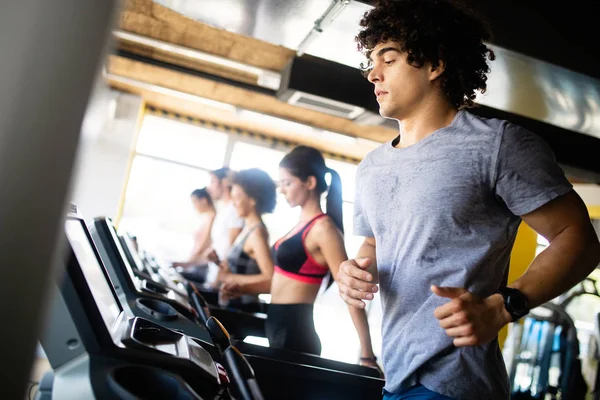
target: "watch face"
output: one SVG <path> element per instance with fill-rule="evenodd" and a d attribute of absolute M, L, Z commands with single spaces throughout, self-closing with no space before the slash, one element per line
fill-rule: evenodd
<path fill-rule="evenodd" d="M 516 295 L 510 295 L 508 299 L 508 302 L 513 309 L 517 314 L 521 314 L 526 312 L 527 310 L 527 303 L 525 299 L 520 296 Z"/>

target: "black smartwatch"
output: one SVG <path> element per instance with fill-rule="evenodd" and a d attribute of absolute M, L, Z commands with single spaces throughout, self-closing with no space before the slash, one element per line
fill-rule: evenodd
<path fill-rule="evenodd" d="M 516 321 L 524 316 L 529 313 L 528 301 L 526 296 L 522 292 L 517 289 L 506 287 L 499 289 L 497 293 L 499 293 L 503 296 L 505 308 L 512 318 L 512 322 Z"/>

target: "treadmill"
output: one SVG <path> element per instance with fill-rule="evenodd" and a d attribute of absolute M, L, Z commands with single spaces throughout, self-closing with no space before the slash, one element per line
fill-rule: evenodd
<path fill-rule="evenodd" d="M 299 364 L 307 365 L 366 376 L 378 378 L 379 374 L 377 370 L 369 367 L 333 360 L 310 354 L 270 348 L 243 342 L 243 335 L 231 333 L 232 340 L 237 348 L 244 354 L 257 356 Z M 190 301 L 200 317 L 201 322 L 205 324 L 211 316 L 215 317 L 226 327 L 229 332 L 240 332 L 240 325 L 247 332 L 249 326 L 253 321 L 247 317 L 247 313 L 239 311 L 225 310 L 219 307 L 211 306 L 206 300 L 203 292 L 199 286 L 188 282 L 188 287 L 194 288 L 190 292 Z M 121 243 L 125 244 L 123 249 L 127 259 L 140 270 L 144 267 L 132 241 L 121 235 Z M 258 333 L 256 328 L 250 332 Z M 262 336 L 256 334 L 252 336 Z"/>
<path fill-rule="evenodd" d="M 113 225 L 102 222 L 96 224 L 90 229 L 91 237 L 100 257 L 100 263 L 106 270 L 121 303 L 130 316 L 135 316 L 152 320 L 168 328 L 183 332 L 199 339 L 210 341 L 210 337 L 198 315 L 189 303 L 187 293 L 182 294 L 178 291 L 156 284 L 149 275 L 139 270 L 136 272 L 126 260 L 114 229 L 109 229 Z"/>
<path fill-rule="evenodd" d="M 171 268 L 160 264 L 150 252 L 145 250 L 140 252 L 139 252 L 141 260 L 151 268 L 155 270 L 159 269 L 168 271 L 172 279 L 188 281 L 181 272 L 184 268 L 180 267 Z M 194 282 L 209 305 L 218 305 L 218 296 L 219 290 L 207 284 Z"/>
<path fill-rule="evenodd" d="M 118 238 L 127 260 L 131 266 L 142 274 L 145 274 L 150 277 L 155 282 L 173 290 L 187 297 L 187 290 L 185 286 L 186 279 L 182 276 L 174 271 L 170 275 L 165 269 L 158 266 L 147 263 L 140 257 L 131 238 L 127 233 L 123 235 L 118 235 Z"/>
<path fill-rule="evenodd" d="M 52 392 L 58 399 L 101 398 L 138 399 L 162 398 L 177 399 L 235 399 L 252 400 L 269 399 L 380 399 L 383 380 L 255 356 L 244 357 L 232 344 L 228 333 L 214 317 L 208 319 L 206 326 L 210 334 L 210 342 L 194 338 L 139 317 L 129 317 L 119 302 L 82 219 L 70 217 L 64 225 L 71 245 L 65 278 L 60 285 L 60 292 L 55 296 L 46 334 L 41 342 L 53 368 L 55 377 Z"/>
<path fill-rule="evenodd" d="M 191 337 L 139 317 L 130 317 L 122 307 L 108 277 L 102 267 L 99 256 L 83 221 L 70 215 L 65 222 L 65 230 L 69 245 L 66 256 L 66 273 L 57 280 L 44 335 L 40 340 L 53 370 L 52 399 L 180 399 L 184 400 L 227 399 L 262 400 L 263 396 L 254 377 L 252 369 L 240 353 L 227 343 L 215 347 L 209 336 L 210 342 Z M 226 336 L 216 320 L 212 319 L 210 329 L 219 337 Z"/>
<path fill-rule="evenodd" d="M 148 251 L 138 251 L 130 235 L 125 232 L 119 232 L 119 238 L 126 256 L 131 265 L 137 265 L 139 270 L 144 271 L 154 277 L 155 282 L 160 281 L 170 281 L 176 285 L 182 286 L 182 282 L 190 281 L 180 272 L 182 267 L 171 268 L 161 265 Z M 206 284 L 196 282 L 192 281 L 197 287 L 210 306 L 224 308 L 219 305 L 218 298 L 219 290 Z M 228 310 L 248 312 L 259 318 L 265 318 L 260 314 L 266 314 L 269 304 L 261 300 L 257 305 L 258 309 L 250 311 L 243 308 L 243 305 L 232 308 L 227 308 Z"/>
<path fill-rule="evenodd" d="M 236 339 L 232 339 L 232 344 L 245 355 L 250 356 L 256 356 L 278 360 L 298 364 L 307 365 L 360 375 L 375 378 L 379 378 L 379 372 L 373 368 L 368 367 L 325 358 L 313 354 L 297 352 L 261 346 L 243 342 Z M 190 294 L 192 301 L 195 305 L 195 309 L 199 310 L 200 318 L 205 324 L 210 319 L 211 315 L 208 306 L 201 293 L 192 285 L 193 290 Z"/>
<path fill-rule="evenodd" d="M 104 218 L 95 218 L 90 230 L 104 264 L 112 280 L 116 284 L 115 288 L 120 298 L 127 303 L 134 313 L 138 311 L 146 312 L 148 311 L 139 305 L 143 302 L 142 306 L 153 307 L 156 315 L 160 316 L 163 308 L 162 304 L 167 304 L 188 319 L 193 321 L 198 319 L 198 314 L 190 304 L 188 294 L 182 287 L 182 283 L 173 281 L 167 282 L 163 279 L 157 278 L 158 273 L 150 274 L 139 258 L 131 253 L 127 255 L 129 247 L 124 247 L 110 219 Z M 212 315 L 219 319 L 225 326 L 229 327 L 230 335 L 238 339 L 243 339 L 247 336 L 265 337 L 265 328 L 266 314 L 253 314 L 232 309 L 210 306 Z"/>
<path fill-rule="evenodd" d="M 308 365 L 377 378 L 379 375 L 378 371 L 372 368 L 354 364 L 333 360 L 310 354 L 277 349 L 246 343 L 239 339 L 239 335 L 232 334 L 232 339 L 236 346 L 244 355 L 251 355 L 274 359 L 299 364 Z M 221 308 L 212 306 L 206 301 L 205 294 L 199 286 L 192 283 L 188 283 L 188 287 L 192 285 L 193 289 L 190 294 L 190 299 L 202 322 L 206 323 L 211 316 L 214 316 L 231 332 L 239 331 L 238 326 L 249 326 L 248 319 L 244 319 L 247 313 L 229 310 L 225 311 Z M 132 265 L 141 270 L 143 262 L 139 256 L 130 238 L 126 234 L 120 237 L 126 257 Z"/>

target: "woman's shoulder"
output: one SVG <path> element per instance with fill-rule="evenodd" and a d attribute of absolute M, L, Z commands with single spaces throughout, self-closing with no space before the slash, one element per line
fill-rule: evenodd
<path fill-rule="evenodd" d="M 263 240 L 268 241 L 269 235 L 269 233 L 267 227 L 263 224 L 261 224 L 255 228 L 249 235 L 248 239 L 255 240 Z"/>
<path fill-rule="evenodd" d="M 342 236 L 337 226 L 331 217 L 325 214 L 324 216 L 316 220 L 311 230 L 312 231 L 321 238 L 326 240 L 328 239 L 341 238 Z"/>

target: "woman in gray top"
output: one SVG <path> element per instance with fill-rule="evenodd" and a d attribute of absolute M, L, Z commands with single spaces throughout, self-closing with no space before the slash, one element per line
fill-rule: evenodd
<path fill-rule="evenodd" d="M 235 286 L 242 285 L 247 287 L 266 288 L 255 292 L 269 292 L 273 270 L 273 261 L 269 244 L 268 232 L 261 217 L 265 213 L 270 213 L 274 210 L 276 203 L 276 185 L 267 173 L 256 168 L 241 171 L 233 176 L 231 195 L 233 204 L 239 216 L 244 219 L 244 228 L 235 241 L 226 261 L 222 264 L 218 279 L 225 286 Z M 254 311 L 251 306 L 258 305 L 258 295 L 244 295 L 239 298 L 230 300 L 228 305 Z"/>

